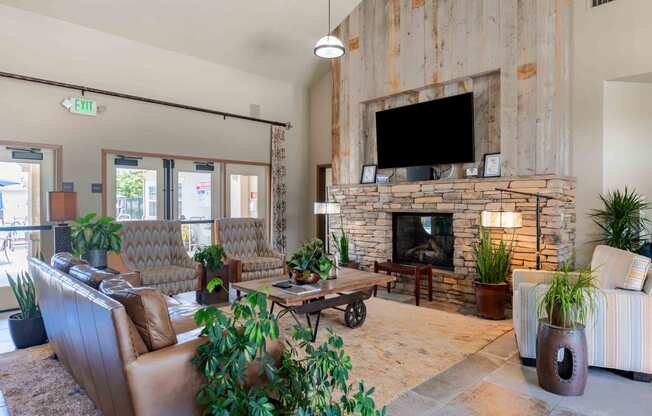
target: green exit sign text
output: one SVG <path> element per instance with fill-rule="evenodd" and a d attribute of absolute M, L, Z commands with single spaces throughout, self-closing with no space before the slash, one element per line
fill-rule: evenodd
<path fill-rule="evenodd" d="M 71 113 L 76 114 L 92 116 L 97 116 L 97 103 L 93 100 L 82 97 L 71 97 L 63 100 L 62 105 L 70 111 Z"/>

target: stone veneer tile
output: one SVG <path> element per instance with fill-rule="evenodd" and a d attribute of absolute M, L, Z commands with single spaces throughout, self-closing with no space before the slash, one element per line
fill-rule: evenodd
<path fill-rule="evenodd" d="M 408 391 L 397 398 L 387 407 L 387 414 L 393 416 L 434 416 L 438 414 L 438 409 L 442 407 L 443 405 L 435 400 L 418 394 L 412 391 Z"/>
<path fill-rule="evenodd" d="M 509 390 L 491 383 L 483 383 L 474 389 L 461 394 L 438 412 L 438 415 L 445 416 L 529 416 L 548 416 L 552 409 L 545 402 L 515 393 Z"/>

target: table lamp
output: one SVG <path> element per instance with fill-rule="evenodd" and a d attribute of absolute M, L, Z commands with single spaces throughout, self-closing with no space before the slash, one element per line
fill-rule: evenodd
<path fill-rule="evenodd" d="M 54 233 L 55 253 L 72 251 L 71 228 L 66 222 L 77 218 L 77 196 L 76 192 L 53 191 L 49 192 L 48 215 L 49 222 L 58 223 L 54 227 Z"/>

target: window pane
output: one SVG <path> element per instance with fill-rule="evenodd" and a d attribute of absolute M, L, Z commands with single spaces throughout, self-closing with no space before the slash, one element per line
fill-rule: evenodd
<path fill-rule="evenodd" d="M 212 220 L 212 173 L 202 172 L 178 172 L 178 178 L 177 193 L 178 197 L 177 206 L 177 217 L 181 220 Z M 184 243 L 188 252 L 193 253 L 198 247 L 210 245 L 212 240 L 212 229 L 211 224 L 185 224 L 182 228 L 182 235 Z"/>
<path fill-rule="evenodd" d="M 155 170 L 116 168 L 116 217 L 118 221 L 133 220 L 157 219 L 157 183 Z"/>
<path fill-rule="evenodd" d="M 230 174 L 230 216 L 233 218 L 243 218 L 245 217 L 260 218 L 259 214 L 258 177 L 255 175 L 244 175 Z"/>

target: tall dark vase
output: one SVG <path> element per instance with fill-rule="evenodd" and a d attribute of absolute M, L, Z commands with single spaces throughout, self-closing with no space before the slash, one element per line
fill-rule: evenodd
<path fill-rule="evenodd" d="M 555 326 L 540 320 L 537 336 L 537 373 L 539 384 L 542 388 L 552 393 L 564 396 L 579 396 L 583 395 L 586 385 L 588 374 L 588 361 L 587 344 L 584 326 L 577 324 L 576 328 L 572 329 Z M 563 357 L 559 351 L 563 349 Z"/>

